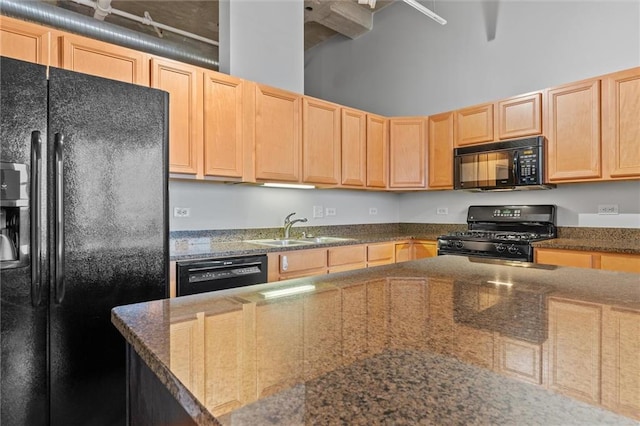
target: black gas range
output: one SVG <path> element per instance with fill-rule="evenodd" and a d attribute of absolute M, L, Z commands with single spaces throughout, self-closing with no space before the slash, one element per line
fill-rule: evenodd
<path fill-rule="evenodd" d="M 469 206 L 467 217 L 468 230 L 463 232 L 455 232 L 438 237 L 438 255 L 458 255 L 533 262 L 533 251 L 532 242 L 556 237 L 556 205 L 524 205 L 512 206 Z"/>

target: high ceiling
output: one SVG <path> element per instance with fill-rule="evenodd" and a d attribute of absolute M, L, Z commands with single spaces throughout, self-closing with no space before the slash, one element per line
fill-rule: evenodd
<path fill-rule="evenodd" d="M 304 0 L 304 49 L 308 49 L 339 33 L 354 39 L 372 29 L 373 21 L 373 13 L 391 4 L 394 0 L 377 0 L 375 9 L 371 9 L 368 4 L 358 4 L 358 0 Z M 218 0 L 201 1 L 197 0 L 111 0 L 111 7 L 142 17 L 148 12 L 152 20 L 173 27 L 219 42 L 219 23 Z M 153 36 L 158 36 L 154 28 L 122 17 L 111 14 L 106 17 L 105 21 Z M 95 10 L 90 7 L 76 3 L 70 0 L 40 0 L 48 3 L 92 17 Z M 168 40 L 193 46 L 197 51 L 202 43 L 164 30 L 161 36 Z"/>

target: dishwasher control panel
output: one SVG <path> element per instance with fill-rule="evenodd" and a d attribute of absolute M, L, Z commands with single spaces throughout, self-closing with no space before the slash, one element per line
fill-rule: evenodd
<path fill-rule="evenodd" d="M 177 261 L 176 266 L 176 295 L 180 296 L 259 284 L 267 282 L 267 255 L 262 255 L 253 256 L 185 261 Z"/>

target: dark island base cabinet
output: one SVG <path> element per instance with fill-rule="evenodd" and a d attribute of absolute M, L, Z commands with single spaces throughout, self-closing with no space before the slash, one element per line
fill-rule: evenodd
<path fill-rule="evenodd" d="M 187 426 L 196 425 L 195 421 L 175 399 L 156 375 L 131 347 L 127 344 L 127 410 L 128 426 L 154 426 L 158 425 Z"/>

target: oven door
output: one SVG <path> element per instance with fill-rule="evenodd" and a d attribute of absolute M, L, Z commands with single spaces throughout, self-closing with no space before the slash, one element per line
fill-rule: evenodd
<path fill-rule="evenodd" d="M 515 169 L 517 162 L 515 158 L 517 151 L 513 150 L 501 150 L 497 151 L 491 151 L 461 154 L 455 155 L 454 164 L 454 172 L 455 182 L 454 189 L 481 189 L 486 190 L 490 189 L 511 188 L 517 185 Z"/>

